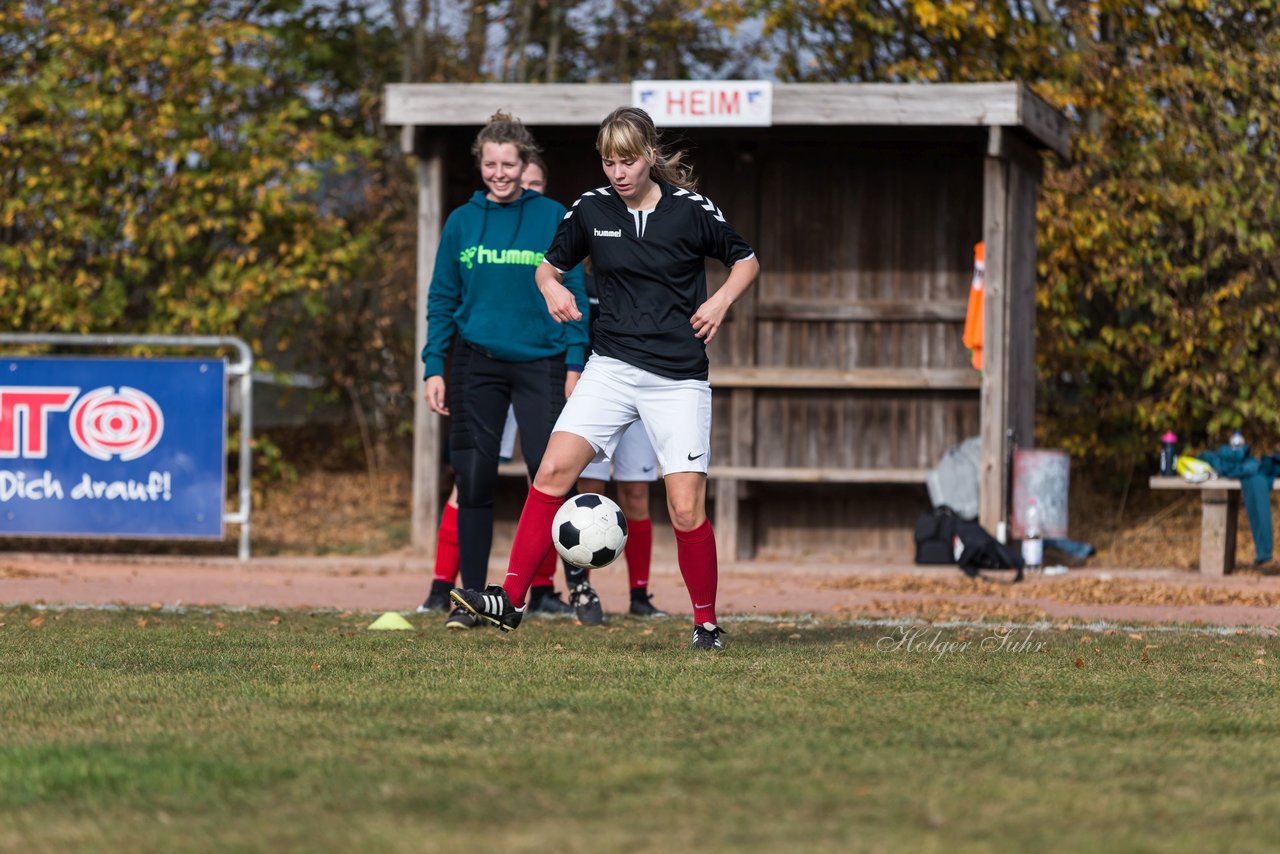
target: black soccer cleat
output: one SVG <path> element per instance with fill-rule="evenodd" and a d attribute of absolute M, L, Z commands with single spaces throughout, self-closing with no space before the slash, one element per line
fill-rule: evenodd
<path fill-rule="evenodd" d="M 455 589 L 450 592 L 450 599 L 461 609 L 479 619 L 495 626 L 505 632 L 510 632 L 518 627 L 522 619 L 524 611 L 513 606 L 505 590 L 499 585 L 489 585 L 483 592 L 473 590 Z"/>
<path fill-rule="evenodd" d="M 451 587 L 445 582 L 433 582 L 431 589 L 427 597 L 422 604 L 417 607 L 416 612 L 420 614 L 434 612 L 444 613 L 449 611 L 451 606 L 448 594 Z"/>
<path fill-rule="evenodd" d="M 540 596 L 531 600 L 527 608 L 527 613 L 532 616 L 545 617 L 571 617 L 575 615 L 575 609 L 561 598 L 560 594 L 551 588 L 545 588 L 545 592 Z"/>
<path fill-rule="evenodd" d="M 460 607 L 454 607 L 445 622 L 445 628 L 452 630 L 469 630 L 476 627 L 479 623 L 477 617 Z"/>
<path fill-rule="evenodd" d="M 584 625 L 601 625 L 606 621 L 600 599 L 589 583 L 584 581 L 573 588 L 570 596 L 570 600 L 576 616 L 579 622 Z"/>
<path fill-rule="evenodd" d="M 636 595 L 633 591 L 629 612 L 632 616 L 636 616 L 650 618 L 659 618 L 668 617 L 667 613 L 662 611 L 651 603 L 652 595 L 646 594 Z"/>
<path fill-rule="evenodd" d="M 719 636 L 725 631 L 714 623 L 695 624 L 693 635 L 692 648 L 702 650 L 718 650 L 724 648 Z"/>

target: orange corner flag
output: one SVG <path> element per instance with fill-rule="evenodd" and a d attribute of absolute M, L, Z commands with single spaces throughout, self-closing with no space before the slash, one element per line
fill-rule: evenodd
<path fill-rule="evenodd" d="M 975 369 L 981 370 L 983 365 L 984 305 L 985 251 L 985 242 L 978 242 L 974 248 L 974 269 L 962 339 L 964 345 L 972 351 L 972 364 Z"/>

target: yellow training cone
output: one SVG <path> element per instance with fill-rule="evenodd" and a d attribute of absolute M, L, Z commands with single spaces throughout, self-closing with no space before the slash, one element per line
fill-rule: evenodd
<path fill-rule="evenodd" d="M 395 612 L 385 612 L 368 626 L 368 630 L 411 630 L 415 627 L 401 615 Z"/>

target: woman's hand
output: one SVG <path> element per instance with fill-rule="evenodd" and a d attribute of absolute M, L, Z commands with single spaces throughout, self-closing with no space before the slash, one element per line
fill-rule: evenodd
<path fill-rule="evenodd" d="M 535 269 L 535 281 L 546 303 L 550 315 L 558 322 L 576 321 L 582 317 L 573 294 L 563 284 L 564 274 L 545 260 Z"/>
<path fill-rule="evenodd" d="M 760 267 L 756 258 L 752 256 L 734 264 L 725 282 L 694 314 L 691 321 L 696 337 L 708 343 L 715 337 L 729 309 L 758 276 Z"/>
<path fill-rule="evenodd" d="M 703 339 L 705 343 L 709 343 L 715 336 L 723 322 L 730 306 L 729 301 L 721 298 L 718 292 L 699 307 L 691 319 L 691 323 L 697 338 Z"/>
<path fill-rule="evenodd" d="M 565 380 L 564 393 L 565 398 L 568 399 L 572 393 L 582 374 L 576 371 L 567 371 Z"/>
<path fill-rule="evenodd" d="M 442 376 L 436 375 L 427 378 L 425 382 L 424 396 L 431 410 L 440 415 L 447 416 L 451 413 L 445 405 L 446 386 Z"/>
<path fill-rule="evenodd" d="M 541 292 L 546 302 L 548 310 L 552 317 L 559 322 L 576 321 L 582 317 L 573 294 L 559 282 L 551 281 L 540 285 Z"/>

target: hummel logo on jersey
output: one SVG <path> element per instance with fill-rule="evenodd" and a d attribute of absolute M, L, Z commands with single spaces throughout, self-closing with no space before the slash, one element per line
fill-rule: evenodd
<path fill-rule="evenodd" d="M 703 456 L 707 452 L 701 452 L 695 455 L 691 453 L 687 455 L 689 461 L 693 461 L 698 459 Z"/>
<path fill-rule="evenodd" d="M 594 236 L 599 237 L 622 237 L 622 229 L 612 230 L 604 230 L 597 228 L 594 229 Z"/>

